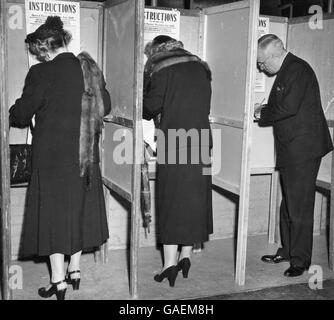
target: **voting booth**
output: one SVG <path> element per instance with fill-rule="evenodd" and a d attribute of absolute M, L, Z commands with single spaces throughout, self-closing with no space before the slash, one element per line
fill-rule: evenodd
<path fill-rule="evenodd" d="M 27 130 L 12 128 L 8 132 L 8 109 L 22 93 L 25 77 L 28 71 L 29 67 L 28 55 L 25 46 L 24 40 L 26 36 L 26 27 L 25 4 L 24 0 L 11 0 L 7 1 L 1 1 L 1 61 L 1 115 L 1 174 L 2 178 L 1 193 L 1 208 L 2 222 L 1 227 L 2 243 L 2 260 L 3 298 L 11 298 L 11 292 L 8 285 L 9 277 L 8 279 L 9 270 L 12 258 L 12 252 L 19 247 L 20 237 L 23 221 L 24 204 L 26 189 L 24 185 L 19 188 L 10 188 L 9 173 L 9 155 L 8 144 L 26 143 Z M 103 51 L 103 22 L 104 8 L 102 3 L 88 2 L 75 2 L 80 4 L 80 45 L 81 49 L 89 52 L 99 65 L 102 65 Z"/>
<path fill-rule="evenodd" d="M 251 175 L 271 175 L 269 219 L 269 241 L 273 243 L 277 229 L 277 213 L 278 175 L 275 169 L 275 155 L 272 128 L 260 128 L 253 118 L 254 104 L 263 102 L 268 98 L 274 78 L 263 77 L 258 90 L 256 61 L 260 0 L 246 0 L 199 10 L 180 10 L 180 25 L 179 36 L 185 48 L 207 61 L 212 71 L 213 80 L 212 85 L 213 92 L 210 118 L 214 136 L 213 165 L 213 184 L 218 188 L 228 191 L 238 197 L 237 249 L 235 281 L 239 286 L 245 283 L 247 240 L 249 221 L 249 201 Z M 102 152 L 101 163 L 106 195 L 111 192 L 128 204 L 130 216 L 130 293 L 133 298 L 140 297 L 138 282 L 139 237 L 142 228 L 140 200 L 141 178 L 141 165 L 143 158 L 142 102 L 144 57 L 144 0 L 109 0 L 104 3 L 80 2 L 81 50 L 88 51 L 103 69 L 112 104 L 112 112 L 105 119 L 101 148 Z M 1 39 L 5 46 L 0 47 L 1 135 L 1 195 L 3 263 L 3 275 L 4 298 L 11 298 L 11 291 L 8 284 L 8 274 L 11 261 L 11 247 L 15 242 L 11 228 L 10 201 L 14 191 L 10 190 L 9 175 L 8 144 L 22 142 L 27 131 L 18 129 L 8 130 L 8 109 L 21 94 L 28 67 L 28 57 L 24 47 L 25 29 L 24 0 L 1 0 L 1 13 Z M 330 61 L 334 53 L 334 18 L 330 16 L 323 21 L 323 30 L 309 30 L 307 26 L 310 18 L 289 20 L 281 17 L 264 17 L 269 23 L 267 32 L 276 34 L 285 42 L 289 50 L 310 62 L 319 79 L 324 107 L 329 106 L 326 115 L 331 119 L 334 113 L 330 107 L 333 103 L 333 65 Z M 331 187 L 331 154 L 323 163 L 319 174 Z M 101 254 L 106 254 L 108 247 L 104 246 Z M 329 253 L 333 260 L 333 245 Z"/>

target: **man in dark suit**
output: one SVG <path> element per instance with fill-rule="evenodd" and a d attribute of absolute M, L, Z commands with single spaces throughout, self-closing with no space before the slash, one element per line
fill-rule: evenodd
<path fill-rule="evenodd" d="M 275 255 L 267 255 L 262 257 L 262 261 L 269 263 L 278 263 L 289 260 L 290 266 L 283 274 L 288 277 L 300 276 L 311 264 L 313 237 L 313 220 L 316 180 L 320 164 L 321 158 L 333 149 L 331 138 L 322 107 L 318 82 L 315 73 L 307 62 L 286 51 L 282 42 L 277 36 L 270 34 L 260 38 L 258 44 L 258 68 L 270 76 L 277 75 L 271 91 L 267 105 L 256 105 L 254 117 L 259 119 L 259 124 L 263 126 L 273 125 L 277 157 L 276 164 L 280 172 L 282 188 L 282 201 L 280 211 L 280 229 L 282 246 Z"/>

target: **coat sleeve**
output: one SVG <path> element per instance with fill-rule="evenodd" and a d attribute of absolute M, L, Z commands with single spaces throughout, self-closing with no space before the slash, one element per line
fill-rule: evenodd
<path fill-rule="evenodd" d="M 167 89 L 167 74 L 163 71 L 159 71 L 161 72 L 154 73 L 151 78 L 144 93 L 143 106 L 143 118 L 146 120 L 150 120 L 154 118 L 162 112 L 165 97 L 165 93 Z"/>
<path fill-rule="evenodd" d="M 43 81 L 38 72 L 33 65 L 30 69 L 26 77 L 23 92 L 20 98 L 16 100 L 15 104 L 10 108 L 9 113 L 9 120 L 11 126 L 20 127 L 25 127 L 29 126 L 31 120 L 34 115 L 38 109 L 42 106 L 44 97 L 44 88 Z"/>
<path fill-rule="evenodd" d="M 278 92 L 276 102 L 275 104 L 269 104 L 261 110 L 260 125 L 266 125 L 274 123 L 296 115 L 300 108 L 305 94 L 310 81 L 310 74 L 304 66 L 300 64 L 296 64 L 294 67 L 289 70 L 289 77 L 285 83 L 285 88 L 280 88 L 283 92 Z"/>

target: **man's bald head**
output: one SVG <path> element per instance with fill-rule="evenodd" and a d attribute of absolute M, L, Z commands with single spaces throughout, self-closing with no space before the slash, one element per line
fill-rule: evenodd
<path fill-rule="evenodd" d="M 273 51 L 278 54 L 284 54 L 286 50 L 285 51 L 284 45 L 281 39 L 276 36 L 277 35 L 272 34 L 268 34 L 263 36 L 258 40 L 258 49 L 265 51 L 269 50 Z"/>
<path fill-rule="evenodd" d="M 265 71 L 270 74 L 274 74 L 278 72 L 281 67 L 287 52 L 281 39 L 276 36 L 277 35 L 272 34 L 268 34 L 261 37 L 258 41 L 258 65 L 260 69 Z"/>

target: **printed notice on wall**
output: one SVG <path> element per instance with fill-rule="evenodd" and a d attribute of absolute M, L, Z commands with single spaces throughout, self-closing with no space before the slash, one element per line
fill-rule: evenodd
<path fill-rule="evenodd" d="M 76 55 L 80 52 L 80 3 L 78 2 L 65 1 L 47 0 L 43 0 L 39 1 L 35 0 L 25 0 L 26 22 L 26 30 L 27 34 L 35 31 L 38 27 L 44 23 L 48 16 L 59 16 L 64 24 L 64 29 L 71 33 L 72 39 L 68 46 L 68 50 L 72 52 Z M 29 53 L 29 64 L 30 66 L 39 62 Z"/>
<path fill-rule="evenodd" d="M 180 11 L 176 10 L 169 10 L 151 9 L 145 8 L 144 25 L 144 40 L 145 44 L 150 41 L 154 39 L 157 35 L 167 35 L 173 38 L 179 39 L 180 33 Z"/>
<path fill-rule="evenodd" d="M 260 17 L 258 21 L 259 22 L 258 27 L 258 39 L 264 35 L 267 34 L 269 34 L 269 22 L 270 24 L 269 18 L 264 18 Z M 265 74 L 257 69 L 256 75 L 255 92 L 265 92 Z"/>
<path fill-rule="evenodd" d="M 172 10 L 150 9 L 146 8 L 144 18 L 144 43 L 145 45 L 159 35 L 166 35 L 178 40 L 180 36 L 180 11 L 174 9 Z M 144 140 L 151 146 L 153 150 L 156 150 L 156 144 L 154 140 L 154 124 L 153 120 L 149 121 L 143 120 L 143 132 Z M 146 63 L 146 56 L 144 61 Z"/>

